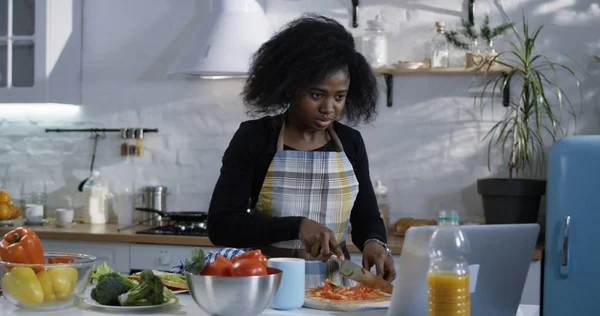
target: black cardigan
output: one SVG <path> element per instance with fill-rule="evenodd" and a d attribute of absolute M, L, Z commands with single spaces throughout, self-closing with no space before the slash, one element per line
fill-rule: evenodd
<path fill-rule="evenodd" d="M 276 151 L 276 144 L 281 125 L 281 116 L 267 116 L 260 119 L 246 121 L 241 123 L 224 154 L 220 174 L 211 199 L 208 216 L 208 234 L 212 243 L 220 246 L 244 248 L 256 248 L 278 242 L 298 239 L 299 226 L 303 217 L 269 217 L 255 213 L 248 213 L 247 209 L 255 206 L 267 171 Z M 377 202 L 370 178 L 368 160 L 365 146 L 360 132 L 339 122 L 334 122 L 334 128 L 354 169 L 359 185 L 359 192 L 351 212 L 350 222 L 352 226 L 352 242 L 362 251 L 365 240 L 375 238 L 387 243 L 385 227 L 379 213 Z"/>

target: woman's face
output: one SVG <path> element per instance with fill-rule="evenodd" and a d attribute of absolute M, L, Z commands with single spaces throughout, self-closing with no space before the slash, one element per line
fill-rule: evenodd
<path fill-rule="evenodd" d="M 292 101 L 289 114 L 301 124 L 304 129 L 311 130 L 325 130 L 341 113 L 344 107 L 350 83 L 350 77 L 346 71 L 340 70 L 326 76 L 323 80 L 316 82 L 305 89 L 300 90 Z"/>

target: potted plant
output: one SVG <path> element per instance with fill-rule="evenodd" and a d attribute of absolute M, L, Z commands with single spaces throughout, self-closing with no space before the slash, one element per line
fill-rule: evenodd
<path fill-rule="evenodd" d="M 557 72 L 562 70 L 574 78 L 575 82 L 579 85 L 577 76 L 569 67 L 552 61 L 548 56 L 535 52 L 535 45 L 543 26 L 531 30 L 523 14 L 523 22 L 521 32 L 511 25 L 516 40 L 510 44 L 512 49 L 497 56 L 494 61 L 507 68 L 507 72 L 494 74 L 485 83 L 480 99 L 482 107 L 484 102 L 483 95 L 491 93 L 491 105 L 501 103 L 494 100 L 499 96 L 494 92 L 501 92 L 513 82 L 511 89 L 516 92 L 511 99 L 504 115 L 488 132 L 483 139 L 488 139 L 488 168 L 491 172 L 492 148 L 496 148 L 505 160 L 509 174 L 509 178 L 489 178 L 477 180 L 477 189 L 482 198 L 485 219 L 487 224 L 512 223 L 526 223 L 537 222 L 541 198 L 545 193 L 546 181 L 538 177 L 545 168 L 545 158 L 544 154 L 546 140 L 553 142 L 565 136 L 566 132 L 561 118 L 565 110 L 575 117 L 573 106 L 556 79 Z M 508 59 L 503 59 L 503 55 L 508 55 Z"/>
<path fill-rule="evenodd" d="M 479 67 L 494 66 L 494 60 L 498 55 L 493 46 L 493 40 L 507 31 L 512 26 L 511 22 L 494 27 L 490 27 L 489 14 L 484 17 L 483 23 L 478 32 L 473 25 L 463 19 L 462 22 L 462 28 L 458 30 L 453 30 L 446 33 L 445 36 L 449 43 L 457 48 L 467 50 L 466 57 L 466 68 Z M 483 49 L 479 46 L 481 38 L 485 45 Z"/>

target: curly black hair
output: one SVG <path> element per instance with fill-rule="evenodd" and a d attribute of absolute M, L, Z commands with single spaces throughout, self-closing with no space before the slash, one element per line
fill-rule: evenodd
<path fill-rule="evenodd" d="M 356 51 L 354 37 L 341 24 L 330 18 L 314 14 L 307 14 L 284 25 L 283 29 L 262 45 L 256 53 L 252 56 L 248 79 L 245 83 L 241 96 L 251 115 L 280 113 L 287 105 L 292 97 L 299 91 L 335 72 L 342 70 L 347 72 L 351 79 L 344 109 L 341 116 L 348 124 L 367 123 L 376 118 L 379 93 L 375 76 L 363 55 Z"/>

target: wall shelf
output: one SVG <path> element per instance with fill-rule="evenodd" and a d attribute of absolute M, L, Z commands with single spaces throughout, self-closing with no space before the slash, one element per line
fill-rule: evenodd
<path fill-rule="evenodd" d="M 458 74 L 495 74 L 507 72 L 511 68 L 505 67 L 495 67 L 488 70 L 485 68 L 467 68 L 461 67 L 439 68 L 428 68 L 410 69 L 406 69 L 391 67 L 383 67 L 381 68 L 374 68 L 373 71 L 378 74 L 404 75 L 427 74 L 449 74 L 453 75 Z"/>
<path fill-rule="evenodd" d="M 476 74 L 485 75 L 507 74 L 511 68 L 502 66 L 497 66 L 489 69 L 485 67 L 481 68 L 480 67 L 468 68 L 461 67 L 439 68 L 429 68 L 409 69 L 393 67 L 387 67 L 373 68 L 373 72 L 376 74 L 380 74 L 384 76 L 386 85 L 386 95 L 387 99 L 386 101 L 387 107 L 391 107 L 393 104 L 392 95 L 393 97 L 393 80 L 394 76 L 428 75 L 478 75 Z M 503 91 L 503 104 L 506 108 L 509 104 L 510 96 L 510 90 L 508 84 Z"/>

